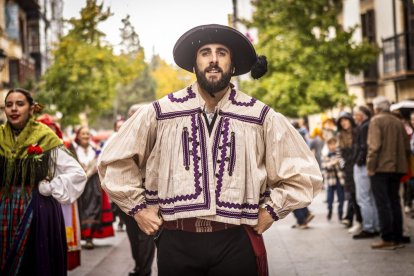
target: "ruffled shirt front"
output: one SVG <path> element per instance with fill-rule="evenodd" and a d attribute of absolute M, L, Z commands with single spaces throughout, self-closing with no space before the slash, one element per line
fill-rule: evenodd
<path fill-rule="evenodd" d="M 142 106 L 122 127 L 106 146 L 101 154 L 98 167 L 103 188 L 111 198 L 123 211 L 132 215 L 144 208 L 158 208 L 164 220 L 168 221 L 180 218 L 196 217 L 225 223 L 253 225 L 257 223 L 259 207 L 266 208 L 275 220 L 284 217 L 293 210 L 307 206 L 322 187 L 322 178 L 317 162 L 303 139 L 284 116 L 276 112 L 261 102 L 233 88 L 229 90 L 216 107 L 217 115 L 211 127 L 202 113 L 205 102 L 199 94 L 196 83 L 189 87 L 171 94 L 151 104 Z"/>

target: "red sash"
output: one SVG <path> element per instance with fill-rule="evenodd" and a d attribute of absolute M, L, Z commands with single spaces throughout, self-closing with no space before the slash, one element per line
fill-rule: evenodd
<path fill-rule="evenodd" d="M 250 240 L 256 259 L 257 267 L 259 276 L 267 276 L 269 275 L 268 268 L 266 251 L 263 236 L 256 233 L 251 226 L 245 225 L 243 225 Z"/>

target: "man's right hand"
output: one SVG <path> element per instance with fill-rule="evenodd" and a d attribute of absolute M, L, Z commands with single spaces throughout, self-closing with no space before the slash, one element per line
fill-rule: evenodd
<path fill-rule="evenodd" d="M 134 215 L 134 219 L 135 219 L 139 227 L 144 233 L 148 235 L 152 235 L 156 233 L 159 229 L 162 224 L 162 220 L 163 219 L 158 216 L 158 209 L 152 208 L 145 208 L 140 211 Z"/>

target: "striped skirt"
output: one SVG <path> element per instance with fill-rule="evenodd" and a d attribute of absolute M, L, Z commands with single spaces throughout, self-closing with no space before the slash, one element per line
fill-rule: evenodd
<path fill-rule="evenodd" d="M 28 189 L 23 193 L 20 188 L 13 187 L 10 193 L 1 193 L 0 210 L 0 233 L 1 237 L 0 260 L 0 275 L 67 275 L 66 254 L 67 248 L 65 231 L 62 211 L 59 203 L 52 197 L 47 197 L 40 195 L 36 187 L 31 191 Z"/>
<path fill-rule="evenodd" d="M 81 229 L 81 235 L 82 239 L 103 238 L 114 236 L 114 230 L 112 224 L 114 219 L 109 199 L 106 193 L 102 190 L 98 174 L 94 174 L 87 181 L 84 191 L 78 201 Z"/>

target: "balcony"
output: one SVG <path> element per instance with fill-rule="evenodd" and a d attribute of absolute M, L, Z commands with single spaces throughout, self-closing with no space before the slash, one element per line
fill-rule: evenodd
<path fill-rule="evenodd" d="M 400 80 L 410 78 L 414 78 L 414 33 L 402 33 L 395 36 L 382 40 L 383 47 L 382 51 L 384 68 L 383 66 L 384 74 L 384 79 L 393 80 Z"/>
<path fill-rule="evenodd" d="M 378 77 L 379 79 L 378 70 L 378 63 L 376 60 L 374 63 L 370 64 L 367 68 L 356 75 L 353 75 L 349 73 L 346 74 L 346 81 L 347 85 L 352 86 L 360 86 L 364 87 L 376 85 L 378 84 Z"/>
<path fill-rule="evenodd" d="M 24 58 L 20 59 L 10 59 L 9 62 L 9 66 L 10 84 L 13 86 L 18 84 L 20 85 L 30 80 L 34 80 L 35 78 L 35 64 L 33 59 L 31 58 Z"/>
<path fill-rule="evenodd" d="M 25 12 L 36 11 L 40 9 L 39 2 L 38 0 L 16 0 L 15 3 L 16 1 L 19 5 Z"/>

